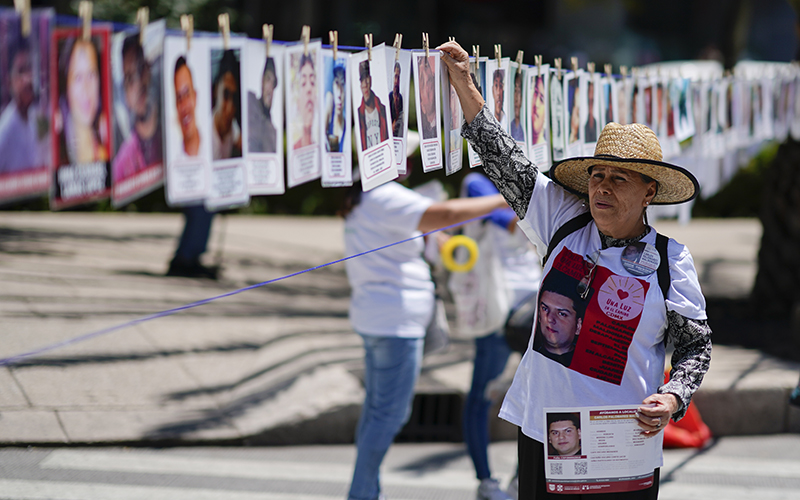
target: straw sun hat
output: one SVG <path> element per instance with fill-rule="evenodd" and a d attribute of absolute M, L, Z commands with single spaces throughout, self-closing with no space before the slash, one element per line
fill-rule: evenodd
<path fill-rule="evenodd" d="M 699 186 L 695 176 L 682 167 L 662 162 L 662 152 L 658 139 L 652 130 L 645 125 L 637 123 L 626 125 L 611 122 L 604 127 L 598 139 L 594 156 L 570 158 L 556 163 L 551 169 L 551 175 L 554 181 L 573 193 L 587 197 L 590 176 L 589 167 L 601 165 L 627 169 L 645 174 L 658 182 L 657 194 L 650 204 L 677 204 L 692 200 L 697 194 Z"/>

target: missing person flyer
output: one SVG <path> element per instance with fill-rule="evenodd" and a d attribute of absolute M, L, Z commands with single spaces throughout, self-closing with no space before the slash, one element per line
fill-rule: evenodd
<path fill-rule="evenodd" d="M 544 448 L 546 487 L 550 493 L 560 494 L 611 493 L 641 490 L 653 486 L 653 470 L 661 465 L 663 432 L 651 437 L 645 435 L 638 425 L 637 413 L 638 405 L 574 408 L 544 408 L 547 442 Z"/>

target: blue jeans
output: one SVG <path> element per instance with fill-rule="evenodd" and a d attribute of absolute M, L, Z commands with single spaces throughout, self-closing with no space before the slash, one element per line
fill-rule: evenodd
<path fill-rule="evenodd" d="M 382 461 L 389 447 L 410 416 L 415 386 L 421 367 L 424 338 L 403 338 L 362 335 L 365 349 L 365 371 L 364 380 L 366 396 L 356 432 L 357 456 L 349 496 L 350 500 L 375 500 L 381 495 L 379 469 Z"/>
<path fill-rule="evenodd" d="M 209 238 L 211 225 L 215 213 L 207 211 L 203 205 L 186 206 L 183 210 L 185 222 L 184 227 L 175 255 L 187 261 L 194 262 L 198 261 L 201 254 L 205 252 L 207 248 L 207 243 Z"/>
<path fill-rule="evenodd" d="M 486 389 L 488 384 L 502 373 L 504 369 L 511 351 L 501 332 L 475 339 L 475 356 L 473 376 L 471 389 L 466 400 L 463 413 L 463 430 L 464 440 L 474 465 L 478 480 L 491 478 L 487 452 L 489 442 L 488 413 L 492 402 L 486 398 Z"/>

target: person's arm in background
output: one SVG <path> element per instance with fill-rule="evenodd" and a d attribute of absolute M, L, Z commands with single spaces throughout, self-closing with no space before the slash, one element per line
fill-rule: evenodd
<path fill-rule="evenodd" d="M 498 194 L 497 189 L 489 179 L 480 173 L 474 172 L 466 176 L 464 182 L 466 182 L 467 197 L 478 197 L 494 195 Z M 516 224 L 519 219 L 516 215 L 513 210 L 508 207 L 492 211 L 488 218 L 491 222 L 513 234 L 516 228 Z"/>
<path fill-rule="evenodd" d="M 482 160 L 484 171 L 494 184 L 520 219 L 524 218 L 533 193 L 538 170 L 534 164 L 527 159 L 513 138 L 504 130 L 486 107 L 485 102 L 474 84 L 469 72 L 469 56 L 457 42 L 448 42 L 436 48 L 441 51 L 441 57 L 448 70 L 451 81 L 458 95 L 467 124 L 462 127 L 462 133 Z"/>
<path fill-rule="evenodd" d="M 452 225 L 485 215 L 499 208 L 508 207 L 500 193 L 495 195 L 476 198 L 456 198 L 432 204 L 424 213 L 418 225 L 418 230 L 426 232 Z"/>

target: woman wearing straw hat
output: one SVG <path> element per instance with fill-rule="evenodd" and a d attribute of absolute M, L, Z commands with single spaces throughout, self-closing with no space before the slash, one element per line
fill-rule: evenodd
<path fill-rule="evenodd" d="M 693 200 L 698 188 L 696 179 L 685 169 L 662 162 L 660 145 L 654 133 L 643 124 L 620 125 L 612 122 L 602 130 L 593 157 L 571 158 L 555 164 L 551 171 L 552 181 L 537 170 L 495 120 L 470 79 L 468 55 L 457 43 L 449 42 L 438 47 L 460 99 L 466 122 L 461 131 L 481 158 L 486 172 L 521 219 L 520 225 L 530 239 L 549 247 L 542 280 L 572 280 L 586 310 L 570 364 L 558 363 L 529 348 L 525 353 L 499 415 L 519 427 L 519 499 L 548 498 L 553 494 L 545 490 L 544 451 L 545 435 L 544 408 L 571 408 L 613 405 L 638 405 L 638 424 L 645 436 L 658 438 L 669 419 L 680 420 L 709 366 L 712 332 L 706 323 L 705 303 L 691 256 L 685 246 L 657 234 L 647 223 L 645 209 L 651 204 L 673 204 Z M 658 496 L 659 468 L 654 469 L 652 485 L 642 490 L 610 494 L 592 494 L 591 499 L 610 498 L 653 499 Z M 662 385 L 666 339 L 675 345 L 669 382 Z M 643 245 L 642 255 L 634 261 L 621 258 L 625 248 L 633 244 Z"/>

